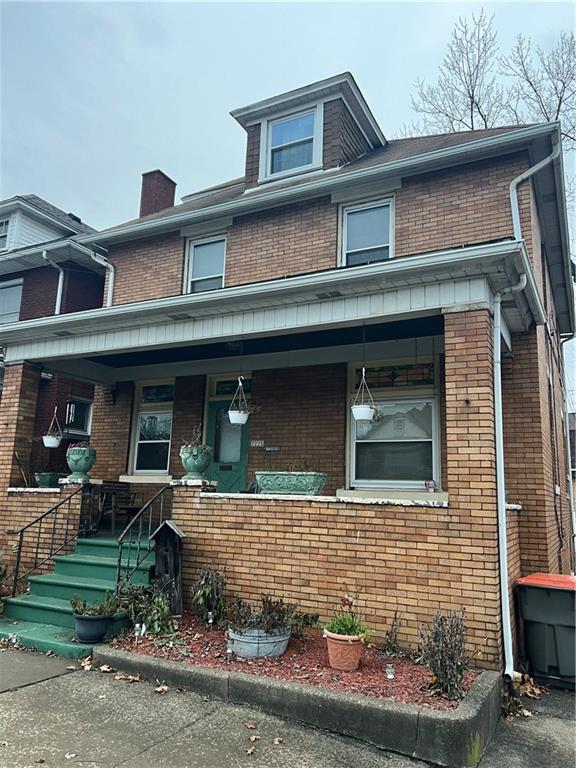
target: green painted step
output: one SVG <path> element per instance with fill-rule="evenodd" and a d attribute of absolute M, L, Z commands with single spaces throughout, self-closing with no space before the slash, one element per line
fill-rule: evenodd
<path fill-rule="evenodd" d="M 118 555 L 118 544 L 116 538 L 95 538 L 79 538 L 76 543 L 75 553 L 87 556 L 98 557 L 116 558 Z M 154 547 L 154 542 L 149 542 L 146 538 L 141 538 L 141 553 L 152 544 L 152 550 Z M 133 559 L 137 550 L 137 545 L 132 544 L 131 549 Z M 128 545 L 124 545 L 124 557 L 126 557 L 128 552 Z"/>
<path fill-rule="evenodd" d="M 51 597 L 27 594 L 26 595 L 4 599 L 4 614 L 7 619 L 44 624 L 50 624 L 61 627 L 66 627 L 73 631 L 74 621 L 70 601 Z M 113 636 L 129 624 L 126 613 L 117 613 L 113 620 L 108 635 Z"/>
<path fill-rule="evenodd" d="M 50 573 L 29 577 L 30 593 L 35 596 L 41 596 L 54 597 L 59 599 L 70 600 L 77 594 L 84 600 L 91 603 L 100 602 L 104 599 L 106 592 L 114 592 L 116 587 L 115 581 L 108 581 L 76 576 L 69 576 Z"/>
<path fill-rule="evenodd" d="M 92 654 L 93 646 L 72 641 L 73 633 L 69 630 L 55 625 L 24 621 L 16 621 L 0 617 L 0 638 L 7 638 L 16 634 L 18 643 L 24 647 L 37 650 L 44 653 L 51 651 L 56 654 L 68 658 L 82 658 Z"/>
<path fill-rule="evenodd" d="M 73 555 L 57 555 L 53 558 L 55 565 L 55 573 L 72 577 L 76 576 L 116 582 L 117 558 L 95 557 L 78 554 Z M 143 563 L 139 565 L 131 579 L 132 583 L 139 584 L 149 584 L 151 573 L 155 561 L 154 552 L 151 552 Z M 124 564 L 127 561 L 123 559 Z"/>

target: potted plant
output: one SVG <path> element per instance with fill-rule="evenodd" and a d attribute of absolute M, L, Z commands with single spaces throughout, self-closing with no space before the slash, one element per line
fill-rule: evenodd
<path fill-rule="evenodd" d="M 232 424 L 246 424 L 250 414 L 257 412 L 258 407 L 249 403 L 243 404 L 235 404 L 231 406 L 228 412 L 229 419 Z"/>
<path fill-rule="evenodd" d="M 202 480 L 209 465 L 214 451 L 212 447 L 203 444 L 202 439 L 202 430 L 200 425 L 196 425 L 192 431 L 191 440 L 180 448 L 180 457 L 182 465 L 186 472 L 182 479 L 187 480 Z"/>
<path fill-rule="evenodd" d="M 101 642 L 108 630 L 111 621 L 118 608 L 119 602 L 117 597 L 111 592 L 106 592 L 104 599 L 101 603 L 89 604 L 76 595 L 70 600 L 75 626 L 75 632 L 79 642 L 94 644 Z"/>
<path fill-rule="evenodd" d="M 376 407 L 367 383 L 365 373 L 366 369 L 362 367 L 362 374 L 360 382 L 351 410 L 355 421 L 361 420 L 365 420 L 369 421 L 373 420 L 376 413 Z"/>
<path fill-rule="evenodd" d="M 44 471 L 42 472 L 36 472 L 34 475 L 35 481 L 38 488 L 58 488 L 58 482 L 65 474 L 53 471 Z"/>
<path fill-rule="evenodd" d="M 308 471 L 306 464 L 296 465 L 289 465 L 286 471 L 257 471 L 255 474 L 258 487 L 260 493 L 283 494 L 319 495 L 326 484 L 327 477 L 324 473 Z"/>
<path fill-rule="evenodd" d="M 262 596 L 261 601 L 261 607 L 257 610 L 249 603 L 239 598 L 228 605 L 226 614 L 228 629 L 229 648 L 238 655 L 245 658 L 259 658 L 282 655 L 286 650 L 292 631 L 292 627 L 296 614 L 295 606 L 280 599 Z"/>
<path fill-rule="evenodd" d="M 57 407 L 55 407 L 51 422 L 47 431 L 42 437 L 44 446 L 48 448 L 59 448 L 63 434 L 60 424 L 57 417 Z"/>
<path fill-rule="evenodd" d="M 66 460 L 71 473 L 66 479 L 69 481 L 81 483 L 88 482 L 90 479 L 87 473 L 93 466 L 96 460 L 96 450 L 87 442 L 72 443 L 68 448 L 66 454 Z"/>
<path fill-rule="evenodd" d="M 343 671 L 354 671 L 358 669 L 364 643 L 368 635 L 368 630 L 364 623 L 359 619 L 353 609 L 353 599 L 346 594 L 341 600 L 341 604 L 334 618 L 325 626 L 324 633 L 327 643 L 329 663 L 332 669 Z"/>

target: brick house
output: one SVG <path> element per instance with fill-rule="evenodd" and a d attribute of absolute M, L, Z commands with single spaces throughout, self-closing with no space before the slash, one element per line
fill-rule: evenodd
<path fill-rule="evenodd" d="M 188 538 L 184 577 L 189 585 L 203 563 L 225 568 L 231 591 L 255 598 L 264 590 L 286 595 L 327 618 L 343 591 L 357 592 L 367 621 L 381 637 L 396 609 L 401 613 L 403 643 L 415 645 L 419 624 L 437 610 L 466 608 L 471 640 L 488 666 L 513 665 L 508 584 L 523 572 L 570 570 L 572 527 L 561 344 L 574 334 L 574 312 L 558 124 L 534 125 L 387 141 L 351 75 L 346 73 L 231 112 L 247 136 L 245 176 L 174 201 L 176 184 L 159 170 L 144 174 L 139 218 L 77 239 L 86 248 L 106 249 L 109 307 L 7 325 L 0 335 L 7 352 L 2 422 L 9 426 L 0 437 L 0 511 L 5 521 L 23 507 L 12 450 L 28 437 L 40 372 L 79 377 L 96 385 L 91 442 L 98 454 L 92 477 L 154 494 L 182 475 L 178 452 L 197 424 L 216 453 L 207 477 L 218 487 L 173 486 L 172 515 Z M 328 480 L 320 498 L 248 493 L 255 472 L 296 467 L 322 472 Z M 363 371 L 383 418 L 376 422 L 354 421 L 350 411 Z M 232 426 L 226 413 L 240 374 L 256 411 L 245 426 Z M 36 501 L 17 523 L 31 521 L 41 508 Z"/>
<path fill-rule="evenodd" d="M 90 250 L 77 242 L 77 237 L 96 232 L 75 215 L 67 213 L 37 196 L 28 194 L 0 201 L 0 328 L 5 324 L 76 312 L 102 306 L 104 268 L 92 260 Z M 30 451 L 26 451 L 19 468 L 21 475 L 20 483 L 33 484 L 32 476 L 39 471 L 64 471 L 66 467 L 64 456 L 68 440 L 83 438 L 89 434 L 94 386 L 90 383 L 43 371 L 37 396 L 36 415 Z M 56 407 L 65 436 L 60 450 L 49 451 L 43 447 L 41 437 L 49 427 Z M 3 387 L 4 367 L 0 353 L 0 399 Z"/>

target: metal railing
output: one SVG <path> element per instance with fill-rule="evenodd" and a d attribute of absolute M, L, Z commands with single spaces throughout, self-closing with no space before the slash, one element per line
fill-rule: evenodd
<path fill-rule="evenodd" d="M 170 486 L 164 486 L 149 500 L 140 509 L 124 529 L 118 539 L 118 554 L 116 576 L 116 590 L 118 594 L 122 592 L 138 569 L 154 551 L 154 546 L 150 539 L 151 535 L 162 522 L 169 517 L 171 508 L 168 503 L 168 497 L 172 490 Z"/>
<path fill-rule="evenodd" d="M 19 583 L 25 579 L 33 572 L 48 562 L 57 554 L 78 538 L 80 529 L 79 520 L 70 520 L 77 511 L 72 509 L 72 501 L 75 497 L 84 492 L 84 488 L 80 487 L 67 497 L 43 513 L 26 525 L 19 529 L 6 531 L 11 535 L 18 535 L 17 551 L 12 588 L 12 596 L 16 595 Z M 34 556 L 29 559 L 34 563 L 23 572 L 21 570 L 23 557 L 27 557 L 26 547 L 31 547 Z"/>

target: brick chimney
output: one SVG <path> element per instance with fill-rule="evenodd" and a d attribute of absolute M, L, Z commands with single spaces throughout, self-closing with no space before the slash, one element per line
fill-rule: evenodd
<path fill-rule="evenodd" d="M 140 217 L 148 215 L 173 206 L 175 198 L 176 183 L 160 170 L 156 169 L 142 174 L 141 198 L 140 203 Z"/>

